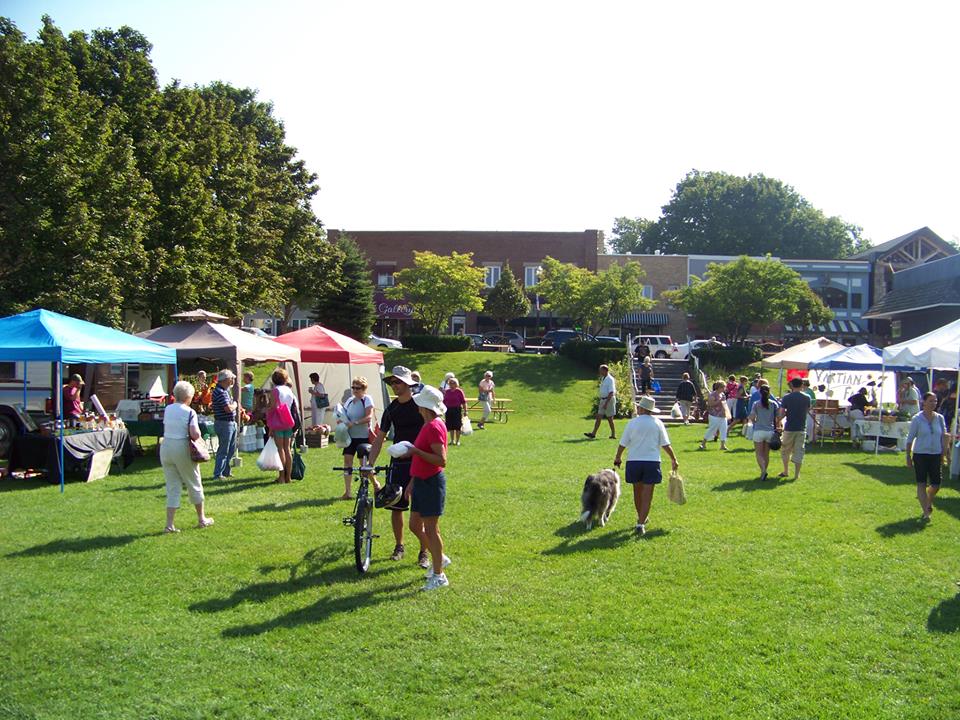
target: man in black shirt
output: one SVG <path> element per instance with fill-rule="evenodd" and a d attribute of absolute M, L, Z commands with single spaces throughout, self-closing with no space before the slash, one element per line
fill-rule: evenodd
<path fill-rule="evenodd" d="M 392 430 L 394 443 L 405 441 L 413 443 L 423 425 L 423 419 L 413 399 L 413 391 L 418 383 L 411 375 L 411 370 L 402 366 L 395 366 L 391 375 L 385 378 L 396 396 L 383 413 L 377 434 L 372 444 L 368 462 L 371 466 L 375 465 L 388 434 Z M 391 560 L 401 560 L 404 554 L 403 534 L 405 525 L 403 514 L 409 507 L 402 494 L 400 500 L 390 508 L 392 527 L 396 542 Z M 412 454 L 399 458 L 391 458 L 389 482 L 401 485 L 404 492 L 410 481 L 410 469 Z M 427 549 L 421 545 L 417 563 L 425 568 L 429 565 Z"/>
<path fill-rule="evenodd" d="M 866 387 L 861 387 L 858 391 L 848 399 L 851 415 L 855 419 L 862 419 L 865 415 L 867 411 L 867 407 L 874 405 L 869 399 Z"/>
<path fill-rule="evenodd" d="M 690 378 L 689 373 L 682 373 L 682 379 L 677 388 L 676 395 L 676 399 L 682 411 L 684 424 L 689 424 L 689 413 L 691 405 L 696 396 L 696 389 Z"/>

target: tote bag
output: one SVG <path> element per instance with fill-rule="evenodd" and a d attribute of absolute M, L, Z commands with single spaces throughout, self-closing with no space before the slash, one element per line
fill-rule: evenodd
<path fill-rule="evenodd" d="M 198 463 L 209 461 L 211 456 L 207 444 L 202 438 L 198 439 L 194 439 L 190 438 L 189 431 L 190 423 L 195 416 L 195 413 L 191 413 L 188 422 L 188 433 L 190 457 L 193 462 Z"/>
<path fill-rule="evenodd" d="M 273 393 L 274 405 L 268 413 L 266 419 L 268 427 L 272 430 L 291 430 L 295 424 L 290 408 L 280 400 L 278 390 L 274 388 Z"/>
<path fill-rule="evenodd" d="M 684 504 L 686 501 L 686 494 L 683 480 L 678 471 L 672 470 L 669 477 L 668 486 L 668 498 L 673 502 L 677 504 Z"/>

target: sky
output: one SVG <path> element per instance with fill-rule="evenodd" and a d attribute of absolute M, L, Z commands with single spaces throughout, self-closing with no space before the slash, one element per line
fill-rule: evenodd
<path fill-rule="evenodd" d="M 618 216 L 657 218 L 676 186 L 692 169 L 772 176 L 792 186 L 815 207 L 859 226 L 870 241 L 877 244 L 927 225 L 946 240 L 960 241 L 957 31 L 960 3 L 952 2 L 672 2 L 568 2 L 564 0 L 396 1 L 98 0 L 0 0 L 0 12 L 33 39 L 45 13 L 65 32 L 132 26 L 153 44 L 152 59 L 161 83 L 203 84 L 218 81 L 256 89 L 285 126 L 288 141 L 319 179 L 313 208 L 326 227 L 354 230 L 609 231 Z"/>

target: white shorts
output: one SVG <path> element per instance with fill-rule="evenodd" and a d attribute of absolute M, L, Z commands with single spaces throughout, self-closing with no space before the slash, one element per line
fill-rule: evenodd
<path fill-rule="evenodd" d="M 755 443 L 765 442 L 769 443 L 772 439 L 775 433 L 771 430 L 760 430 L 754 429 L 753 431 L 752 438 Z"/>

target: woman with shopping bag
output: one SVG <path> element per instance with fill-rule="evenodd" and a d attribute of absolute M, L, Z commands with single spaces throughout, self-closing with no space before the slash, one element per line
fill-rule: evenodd
<path fill-rule="evenodd" d="M 291 446 L 295 423 L 292 410 L 295 400 L 294 393 L 287 384 L 288 376 L 285 370 L 279 368 L 273 372 L 271 379 L 274 386 L 268 398 L 268 408 L 266 414 L 266 423 L 270 430 L 270 439 L 275 442 L 282 466 L 278 476 L 274 482 L 279 483 L 290 483 L 292 475 L 292 457 Z"/>

